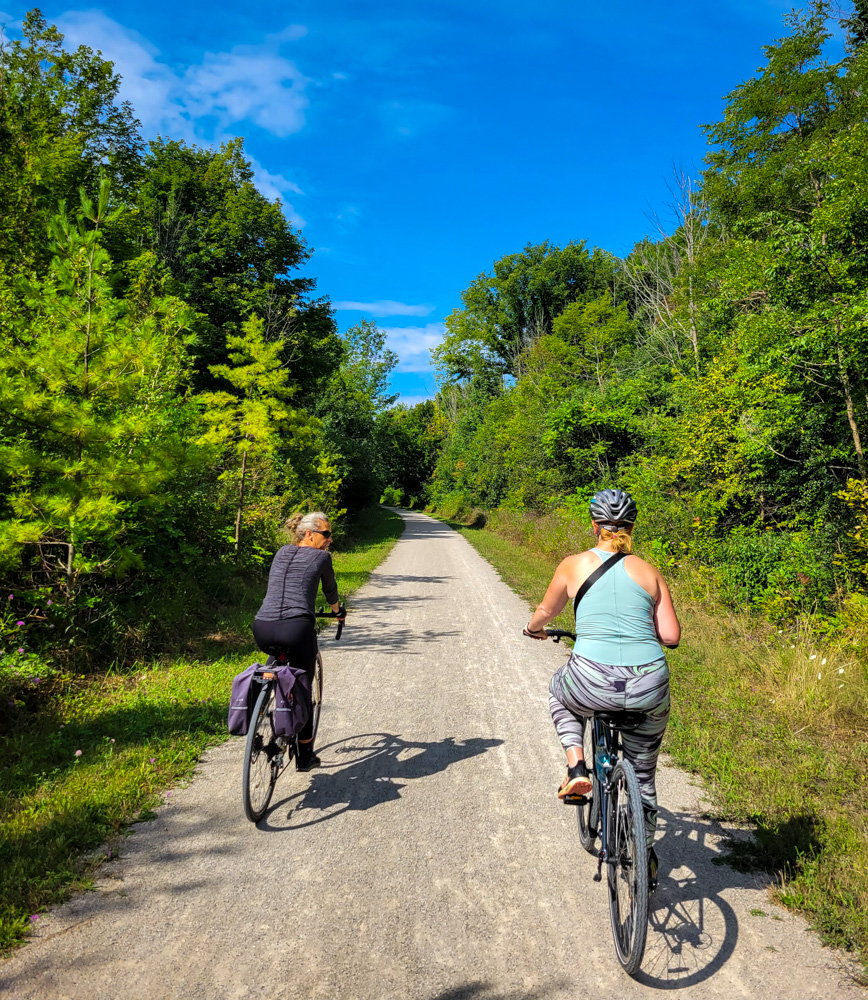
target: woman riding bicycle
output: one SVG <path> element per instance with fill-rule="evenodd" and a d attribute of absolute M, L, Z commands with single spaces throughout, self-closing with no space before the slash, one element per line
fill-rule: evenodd
<path fill-rule="evenodd" d="M 286 653 L 290 665 L 305 670 L 309 679 L 313 680 L 317 651 L 315 620 L 315 602 L 320 582 L 326 599 L 335 613 L 339 612 L 338 593 L 332 561 L 328 548 L 331 542 L 331 525 L 325 514 L 320 511 L 303 515 L 298 513 L 287 521 L 286 528 L 293 543 L 279 548 L 271 565 L 266 596 L 252 624 L 253 637 L 259 649 L 272 655 Z M 311 718 L 298 735 L 297 771 L 307 771 L 321 764 L 314 751 Z"/>
<path fill-rule="evenodd" d="M 544 626 L 562 611 L 568 599 L 574 600 L 582 584 L 607 561 L 619 553 L 628 554 L 591 586 L 576 609 L 576 641 L 569 661 L 554 674 L 549 690 L 552 719 L 566 755 L 568 771 L 557 794 L 562 798 L 586 795 L 592 787 L 584 759 L 583 742 L 585 719 L 599 711 L 629 711 L 640 715 L 641 723 L 620 732 L 624 755 L 634 766 L 641 792 L 652 876 L 656 876 L 657 859 L 652 847 L 657 820 L 656 765 L 670 709 L 668 667 L 660 644 L 675 649 L 680 639 L 680 627 L 667 583 L 654 567 L 632 554 L 632 536 L 637 513 L 636 502 L 624 491 L 610 488 L 596 493 L 589 506 L 597 546 L 566 558 L 559 565 L 543 599 L 523 632 L 534 639 L 547 639 Z"/>

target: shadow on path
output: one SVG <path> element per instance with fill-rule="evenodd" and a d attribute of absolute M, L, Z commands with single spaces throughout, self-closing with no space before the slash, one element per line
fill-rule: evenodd
<path fill-rule="evenodd" d="M 522 988 L 508 993 L 496 992 L 490 992 L 491 988 L 489 984 L 485 982 L 476 981 L 465 983 L 449 988 L 432 996 L 429 1000 L 541 1000 L 555 991 L 559 991 L 569 985 L 564 979 L 532 990 Z"/>
<path fill-rule="evenodd" d="M 261 830 L 276 831 L 301 828 L 328 820 L 347 811 L 363 811 L 385 802 L 397 800 L 404 785 L 399 779 L 411 780 L 426 777 L 444 770 L 454 763 L 477 756 L 504 742 L 499 739 L 472 738 L 460 742 L 452 738 L 428 742 L 409 741 L 389 733 L 376 733 L 351 737 L 317 749 L 324 767 L 312 773 L 308 787 L 277 802 L 258 825 Z"/>
<path fill-rule="evenodd" d="M 721 828 L 694 813 L 674 813 L 662 808 L 659 815 L 662 834 L 655 845 L 660 859 L 659 888 L 650 899 L 648 936 L 642 969 L 635 978 L 639 983 L 661 990 L 687 989 L 713 977 L 733 955 L 739 936 L 738 918 L 732 907 L 719 893 L 732 888 L 758 888 L 757 878 L 739 873 L 722 862 L 717 843 Z"/>

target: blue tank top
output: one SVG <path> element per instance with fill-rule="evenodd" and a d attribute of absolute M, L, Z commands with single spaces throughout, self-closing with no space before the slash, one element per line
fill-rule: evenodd
<path fill-rule="evenodd" d="M 577 640 L 573 652 L 598 663 L 622 666 L 638 666 L 660 659 L 664 654 L 657 636 L 653 618 L 654 600 L 650 594 L 630 577 L 625 568 L 625 560 L 621 560 L 590 588 L 575 611 Z M 596 548 L 591 550 L 605 562 L 613 553 Z"/>

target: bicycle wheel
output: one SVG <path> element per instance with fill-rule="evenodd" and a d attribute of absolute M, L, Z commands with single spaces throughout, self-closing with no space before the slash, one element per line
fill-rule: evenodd
<path fill-rule="evenodd" d="M 579 839 L 583 848 L 591 854 L 595 854 L 595 843 L 598 832 L 599 819 L 598 812 L 599 789 L 594 767 L 593 736 L 593 720 L 589 717 L 585 722 L 583 745 L 584 758 L 592 783 L 592 790 L 585 796 L 586 802 L 576 807 Z"/>
<path fill-rule="evenodd" d="M 323 683 L 323 661 L 320 653 L 318 652 L 311 688 L 311 697 L 312 703 L 311 710 L 312 730 L 311 739 L 315 740 L 319 723 L 322 705 Z"/>
<path fill-rule="evenodd" d="M 265 683 L 262 688 L 253 711 L 248 732 L 244 758 L 242 790 L 244 811 L 250 822 L 258 822 L 267 810 L 280 768 L 281 756 L 284 750 L 279 744 L 273 728 L 273 715 L 275 707 L 274 688 L 272 683 Z"/>
<path fill-rule="evenodd" d="M 617 762 L 612 772 L 610 793 L 607 802 L 607 874 L 610 918 L 617 956 L 625 971 L 632 976 L 638 971 L 644 954 L 648 919 L 648 876 L 646 842 L 643 811 L 637 779 L 631 763 L 622 759 Z"/>

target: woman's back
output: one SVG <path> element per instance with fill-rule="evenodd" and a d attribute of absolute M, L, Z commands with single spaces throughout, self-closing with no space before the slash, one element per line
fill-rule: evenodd
<path fill-rule="evenodd" d="M 599 663 L 623 666 L 637 666 L 660 659 L 663 654 L 654 620 L 654 612 L 657 598 L 627 572 L 626 559 L 622 559 L 591 586 L 576 609 L 576 643 L 573 651 L 587 659 Z M 577 567 L 575 592 L 587 576 L 603 562 L 613 557 L 614 553 L 597 548 L 582 554 L 582 568 Z M 655 570 L 634 556 L 630 561 L 636 565 L 631 567 L 640 579 L 647 577 L 649 586 L 655 587 Z M 588 573 L 584 571 L 592 559 L 593 563 Z"/>
<path fill-rule="evenodd" d="M 310 547 L 294 545 L 287 545 L 279 549 L 271 566 L 266 596 L 256 616 L 259 621 L 276 621 L 299 616 L 313 616 L 317 591 L 321 580 L 325 597 L 331 603 L 337 602 L 337 590 L 331 556 L 327 551 Z"/>

